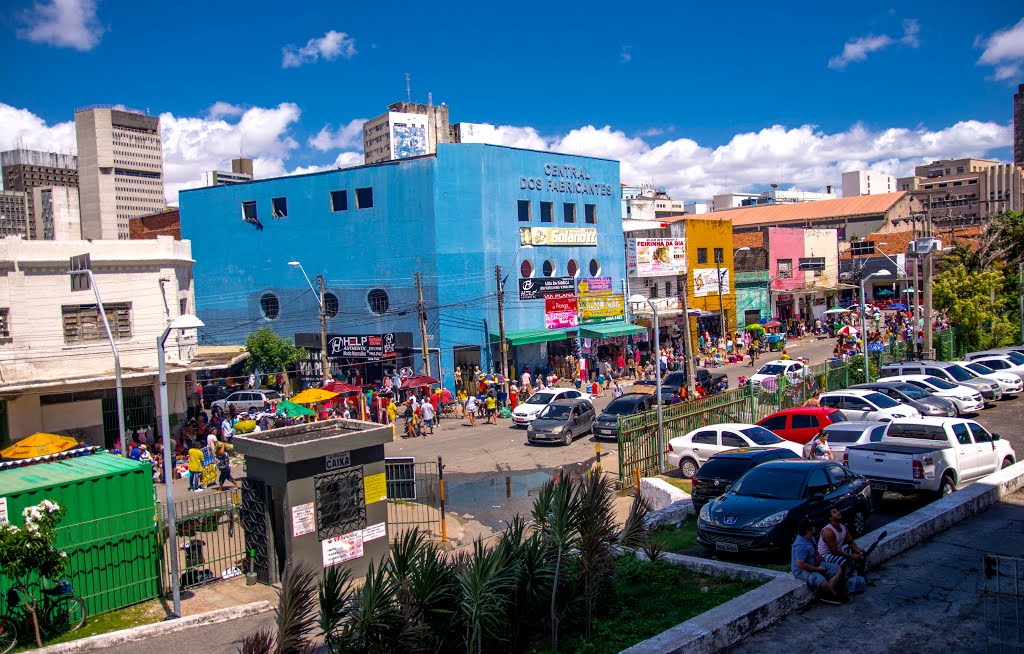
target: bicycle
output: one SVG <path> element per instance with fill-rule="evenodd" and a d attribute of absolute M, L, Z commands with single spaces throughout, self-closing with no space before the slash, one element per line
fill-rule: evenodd
<path fill-rule="evenodd" d="M 87 612 L 84 600 L 73 593 L 71 583 L 62 580 L 49 589 L 43 589 L 39 583 L 27 584 L 19 582 L 7 591 L 8 612 L 0 617 L 0 654 L 5 654 L 13 650 L 20 640 L 30 635 L 34 638 L 33 615 L 22 601 L 31 587 L 40 588 L 41 602 L 37 602 L 36 613 L 41 634 L 51 638 L 75 631 L 82 627 L 86 620 Z"/>

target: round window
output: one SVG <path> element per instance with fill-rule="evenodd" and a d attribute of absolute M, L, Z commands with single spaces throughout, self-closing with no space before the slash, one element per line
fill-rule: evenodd
<path fill-rule="evenodd" d="M 278 317 L 280 308 L 279 301 L 276 295 L 268 292 L 263 294 L 260 300 L 261 309 L 265 318 L 269 320 L 275 319 Z"/>
<path fill-rule="evenodd" d="M 371 312 L 377 315 L 383 315 L 389 310 L 389 298 L 387 292 L 381 289 L 372 289 L 367 295 L 367 301 Z"/>
<path fill-rule="evenodd" d="M 579 266 L 578 262 L 574 259 L 570 259 L 567 264 L 567 272 L 568 276 L 573 277 L 577 277 L 579 270 Z"/>
<path fill-rule="evenodd" d="M 592 259 L 589 264 L 589 270 L 591 277 L 595 277 L 599 276 L 601 269 L 599 261 L 596 259 Z"/>
<path fill-rule="evenodd" d="M 325 292 L 323 301 L 324 305 L 324 310 L 326 317 L 331 318 L 336 317 L 339 311 L 339 301 L 336 295 L 330 292 Z"/>
<path fill-rule="evenodd" d="M 529 278 L 533 276 L 534 272 L 534 267 L 531 261 L 527 259 L 524 259 L 521 264 L 521 277 L 525 278 Z"/>
<path fill-rule="evenodd" d="M 542 267 L 543 277 L 553 277 L 555 270 L 555 264 L 550 260 L 545 260 Z"/>

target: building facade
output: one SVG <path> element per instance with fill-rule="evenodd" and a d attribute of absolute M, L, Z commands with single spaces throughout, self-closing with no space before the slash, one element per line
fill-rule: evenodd
<path fill-rule="evenodd" d="M 766 235 L 768 258 L 767 282 L 770 295 L 769 305 L 773 316 L 781 321 L 793 320 L 811 323 L 820 318 L 825 310 L 837 303 L 841 291 L 846 287 L 840 281 L 838 230 L 832 229 L 769 227 Z"/>
<path fill-rule="evenodd" d="M 29 238 L 29 212 L 26 192 L 7 190 L 0 190 L 0 236 L 20 236 L 24 238 Z"/>
<path fill-rule="evenodd" d="M 895 177 L 878 171 L 867 170 L 844 172 L 842 176 L 842 197 L 853 197 L 863 195 L 870 195 L 897 192 L 898 188 Z"/>
<path fill-rule="evenodd" d="M 81 220 L 78 188 L 66 186 L 54 186 L 52 187 L 37 187 L 32 190 L 33 205 L 35 209 L 34 222 L 36 238 L 43 240 L 81 240 Z"/>
<path fill-rule="evenodd" d="M 27 205 L 27 239 L 46 238 L 38 233 L 43 213 L 36 208 L 34 188 L 73 188 L 77 196 L 78 179 L 77 156 L 71 155 L 20 149 L 0 153 L 0 167 L 2 165 L 3 189 L 26 193 Z"/>
<path fill-rule="evenodd" d="M 204 171 L 202 174 L 203 186 L 215 186 L 228 185 L 248 182 L 254 180 L 253 167 L 253 161 L 251 158 L 242 157 L 231 160 L 231 171 Z"/>
<path fill-rule="evenodd" d="M 1014 164 L 1018 166 L 1024 166 L 1024 84 L 1019 84 L 1017 91 L 1013 97 L 1013 142 Z"/>
<path fill-rule="evenodd" d="M 1001 163 L 995 160 L 971 158 L 952 160 L 939 160 L 916 168 L 913 176 L 898 179 L 897 183 L 901 191 L 907 191 L 918 202 L 935 226 L 959 226 L 973 224 L 1008 211 L 1024 211 L 1024 168 L 1018 165 Z"/>
<path fill-rule="evenodd" d="M 127 428 L 157 428 L 157 338 L 171 319 L 194 310 L 190 243 L 166 238 L 146 242 L 100 241 L 26 241 L 19 238 L 0 239 L 0 419 L 0 435 L 13 441 L 36 432 L 72 432 L 92 444 L 112 447 L 117 442 L 117 412 L 113 356 L 92 289 L 72 291 L 68 273 L 70 257 L 89 253 L 91 266 L 120 356 L 125 399 Z M 174 331 L 166 342 L 170 411 L 177 416 L 185 414 L 188 391 L 185 368 L 196 352 L 196 333 Z"/>
<path fill-rule="evenodd" d="M 448 107 L 444 104 L 439 105 L 399 102 L 388 106 L 388 112 L 366 122 L 363 126 L 364 164 L 371 164 L 436 153 L 438 144 L 453 143 L 452 128 L 450 124 Z"/>
<path fill-rule="evenodd" d="M 366 381 L 377 381 L 389 368 L 423 368 L 422 347 L 430 348 L 431 372 L 437 375 L 438 349 L 443 377 L 451 389 L 453 365 L 480 365 L 482 369 L 497 371 L 494 343 L 500 330 L 497 305 L 498 275 L 504 284 L 504 329 L 512 348 L 512 364 L 536 365 L 541 358 L 569 345 L 574 328 L 547 328 L 546 298 L 573 296 L 576 281 L 593 276 L 617 281 L 625 277 L 617 161 L 477 144 L 440 144 L 436 154 L 375 165 L 185 191 L 179 195 L 183 237 L 193 239 L 199 315 L 207 325 L 200 335 L 212 344 L 243 344 L 248 334 L 264 325 L 310 349 L 314 366 L 319 366 L 319 305 L 301 272 L 288 263 L 296 260 L 311 277 L 323 274 L 332 375 L 356 368 Z M 417 272 L 422 285 L 426 343 L 421 339 L 418 315 Z"/>
<path fill-rule="evenodd" d="M 712 211 L 719 211 L 768 205 L 791 204 L 836 199 L 832 186 L 828 186 L 825 193 L 793 190 L 784 190 L 776 188 L 759 193 L 730 193 L 714 195 L 712 202 Z"/>
<path fill-rule="evenodd" d="M 134 111 L 102 107 L 92 107 L 75 111 L 75 122 L 78 153 L 82 237 L 86 239 L 129 239 L 129 218 L 161 211 L 166 205 L 164 194 L 161 138 L 159 118 Z"/>

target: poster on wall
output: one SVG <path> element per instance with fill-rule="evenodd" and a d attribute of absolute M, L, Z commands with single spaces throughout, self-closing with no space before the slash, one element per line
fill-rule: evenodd
<path fill-rule="evenodd" d="M 315 532 L 315 514 L 314 503 L 307 503 L 292 507 L 293 537 L 298 537 Z"/>
<path fill-rule="evenodd" d="M 579 294 L 588 294 L 592 295 L 605 294 L 610 294 L 613 290 L 611 277 L 591 277 L 578 280 L 577 287 Z"/>
<path fill-rule="evenodd" d="M 686 260 L 685 239 L 669 238 L 652 238 L 648 239 L 627 239 L 627 268 L 629 277 L 644 277 L 685 274 L 687 269 Z"/>
<path fill-rule="evenodd" d="M 362 557 L 363 553 L 363 529 L 327 539 L 321 542 L 322 550 L 323 566 L 327 567 Z"/>
<path fill-rule="evenodd" d="M 393 159 L 399 159 L 429 154 L 429 149 L 427 123 L 428 117 L 424 115 L 395 112 L 389 112 L 391 154 Z"/>
<path fill-rule="evenodd" d="M 620 294 L 609 295 L 579 296 L 580 324 L 586 325 L 613 322 L 619 322 L 624 320 L 624 297 Z"/>
<path fill-rule="evenodd" d="M 694 293 L 695 297 L 703 297 L 709 295 L 717 295 L 719 283 L 719 269 L 715 268 L 701 268 L 693 270 L 694 288 Z M 724 267 L 720 269 L 721 275 L 721 295 L 730 295 L 729 270 Z"/>
<path fill-rule="evenodd" d="M 545 298 L 545 324 L 547 329 L 559 329 L 573 327 L 577 326 L 578 315 L 576 298 Z"/>

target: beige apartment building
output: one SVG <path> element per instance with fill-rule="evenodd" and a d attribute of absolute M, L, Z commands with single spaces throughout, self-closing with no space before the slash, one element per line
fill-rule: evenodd
<path fill-rule="evenodd" d="M 449 122 L 449 109 L 445 104 L 437 105 L 406 102 L 398 102 L 388 106 L 388 112 L 363 123 L 364 163 L 368 165 L 388 161 L 436 153 L 438 143 L 454 143 L 452 128 Z"/>
<path fill-rule="evenodd" d="M 897 179 L 898 190 L 909 192 L 915 200 L 914 209 L 922 208 L 928 212 L 933 223 L 938 226 L 970 225 L 1009 210 L 1018 211 L 1024 209 L 1024 168 L 988 159 L 965 158 L 953 160 L 940 160 L 915 168 L 915 176 Z"/>
<path fill-rule="evenodd" d="M 161 139 L 159 119 L 136 111 L 106 107 L 91 107 L 75 111 L 75 119 L 78 153 L 81 221 L 82 239 L 129 239 L 128 219 L 162 210 L 166 205 L 164 194 Z"/>

